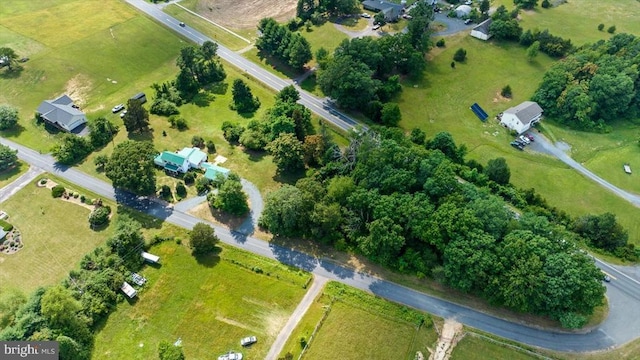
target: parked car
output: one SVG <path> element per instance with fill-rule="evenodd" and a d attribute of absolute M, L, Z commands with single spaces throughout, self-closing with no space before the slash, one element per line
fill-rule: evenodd
<path fill-rule="evenodd" d="M 466 19 L 464 22 L 465 25 L 468 25 L 472 23 L 472 19 Z"/>
<path fill-rule="evenodd" d="M 371 15 L 366 13 L 362 13 L 360 16 L 363 18 L 371 18 Z"/>
<path fill-rule="evenodd" d="M 127 110 L 124 110 L 121 114 L 120 112 L 120 117 L 123 118 L 124 118 L 125 114 L 126 116 Z"/>
<path fill-rule="evenodd" d="M 228 353 L 221 355 L 218 358 L 218 360 L 241 360 L 243 359 L 243 355 L 240 353 L 229 351 Z"/>
<path fill-rule="evenodd" d="M 520 150 L 523 150 L 524 148 L 524 146 L 514 141 L 510 143 L 511 146 Z"/>
<path fill-rule="evenodd" d="M 530 140 L 526 137 L 524 135 L 520 135 L 522 136 L 518 136 L 520 137 L 518 138 L 526 144 L 529 144 L 530 142 Z"/>
<path fill-rule="evenodd" d="M 514 141 L 514 142 L 523 147 L 526 146 L 526 145 L 527 144 L 522 141 L 518 139 L 517 139 L 515 140 Z"/>
<path fill-rule="evenodd" d="M 116 113 L 124 109 L 124 104 L 119 104 L 115 106 L 112 109 L 112 113 Z"/>
<path fill-rule="evenodd" d="M 378 30 L 380 27 L 380 25 L 378 24 L 375 25 L 371 28 L 374 30 Z"/>
<path fill-rule="evenodd" d="M 535 138 L 530 134 L 525 134 L 526 137 L 532 142 L 536 141 L 535 140 Z"/>
<path fill-rule="evenodd" d="M 249 346 L 257 342 L 257 338 L 254 336 L 250 336 L 248 337 L 242 338 L 240 342 L 243 347 Z"/>

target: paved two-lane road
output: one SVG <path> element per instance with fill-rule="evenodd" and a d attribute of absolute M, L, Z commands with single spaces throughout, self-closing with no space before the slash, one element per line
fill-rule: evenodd
<path fill-rule="evenodd" d="M 218 50 L 217 54 L 222 58 L 273 89 L 279 91 L 286 86 L 294 84 L 289 80 L 285 80 L 278 77 L 261 68 L 261 67 L 218 43 Z M 196 43 L 201 44 L 206 41 L 216 42 L 186 24 L 185 28 L 180 26 L 180 21 L 172 17 L 160 10 L 157 6 L 141 0 L 125 0 L 130 4 L 137 8 L 174 31 Z M 340 129 L 347 131 L 359 124 L 356 121 L 338 111 L 334 107 L 327 104 L 325 100 L 312 95 L 309 93 L 298 88 L 300 94 L 300 98 L 299 102 L 321 117 L 329 121 Z"/>
<path fill-rule="evenodd" d="M 305 270 L 330 280 L 334 280 L 375 294 L 382 297 L 441 317 L 454 318 L 466 325 L 512 340 L 539 347 L 561 351 L 576 351 L 580 352 L 606 349 L 623 344 L 640 336 L 640 318 L 636 309 L 640 309 L 640 285 L 634 278 L 624 276 L 616 270 L 607 268 L 616 278 L 608 285 L 608 295 L 611 300 L 611 314 L 601 326 L 588 334 L 578 334 L 556 333 L 533 328 L 499 319 L 475 310 L 451 303 L 387 281 L 342 267 L 331 262 L 289 249 L 218 226 L 210 224 L 215 227 L 217 236 L 224 242 L 243 249 Z M 159 202 L 135 196 L 129 193 L 114 190 L 110 184 L 86 174 L 76 169 L 57 165 L 51 155 L 45 155 L 0 137 L 0 143 L 18 150 L 19 159 L 85 188 L 105 198 L 111 199 L 181 227 L 189 229 L 202 220 Z"/>

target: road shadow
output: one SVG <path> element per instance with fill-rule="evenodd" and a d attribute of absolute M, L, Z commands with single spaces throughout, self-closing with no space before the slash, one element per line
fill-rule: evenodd
<path fill-rule="evenodd" d="M 244 244 L 247 241 L 248 235 L 242 232 L 232 230 L 231 233 L 232 236 L 235 241 L 240 244 Z"/>
<path fill-rule="evenodd" d="M 270 241 L 269 246 L 271 249 L 277 260 L 285 264 L 293 266 L 309 272 L 311 272 L 317 267 L 319 262 L 318 259 L 310 255 L 288 248 L 283 247 Z"/>
<path fill-rule="evenodd" d="M 353 278 L 355 275 L 355 271 L 353 270 L 334 263 L 326 259 L 322 259 L 320 262 L 320 266 L 327 271 L 333 274 L 341 279 Z"/>

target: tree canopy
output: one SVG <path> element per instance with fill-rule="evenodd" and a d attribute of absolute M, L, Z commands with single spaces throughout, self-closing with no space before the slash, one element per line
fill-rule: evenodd
<path fill-rule="evenodd" d="M 190 244 L 192 251 L 194 255 L 201 255 L 210 253 L 214 251 L 216 245 L 219 240 L 215 233 L 214 229 L 210 225 L 200 222 L 195 225 L 189 234 L 190 240 Z"/>
<path fill-rule="evenodd" d="M 342 149 L 329 147 L 325 163 L 307 172 L 309 176 L 298 180 L 295 186 L 285 185 L 268 195 L 259 223 L 276 236 L 301 237 L 356 251 L 385 266 L 423 276 L 442 273 L 446 285 L 481 296 L 495 304 L 519 311 L 549 316 L 570 327 L 581 326 L 588 315 L 602 302 L 604 294 L 600 272 L 586 256 L 577 250 L 575 243 L 576 234 L 566 229 L 571 220 L 556 209 L 549 207 L 544 200 L 532 190 L 521 190 L 509 184 L 508 168 L 504 160 L 494 159 L 486 168 L 473 162 L 465 163 L 465 147 L 457 145 L 449 133 L 439 133 L 433 138 L 415 143 L 399 129 L 377 127 L 373 130 L 352 134 L 350 144 Z M 515 216 L 512 209 L 516 209 L 523 214 Z"/>
<path fill-rule="evenodd" d="M 232 91 L 232 95 L 233 101 L 232 108 L 239 113 L 252 113 L 256 111 L 260 106 L 260 102 L 257 96 L 253 96 L 252 92 L 248 85 L 241 79 L 235 79 L 233 83 Z"/>
<path fill-rule="evenodd" d="M 256 43 L 257 49 L 264 55 L 270 55 L 284 62 L 295 69 L 302 69 L 304 65 L 312 59 L 311 47 L 308 41 L 299 33 L 293 33 L 288 27 L 278 24 L 273 18 L 264 18 L 259 22 L 258 29 L 261 34 Z"/>
<path fill-rule="evenodd" d="M 154 170 L 153 158 L 157 153 L 151 142 L 143 141 L 125 141 L 116 146 L 105 168 L 105 174 L 112 182 L 114 187 L 124 189 L 140 195 L 149 195 L 155 193 L 156 187 L 155 168 Z"/>
<path fill-rule="evenodd" d="M 0 172 L 5 171 L 14 167 L 18 160 L 17 155 L 17 151 L 10 148 L 10 147 L 0 144 Z"/>
<path fill-rule="evenodd" d="M 533 98 L 545 111 L 545 115 L 574 128 L 592 130 L 605 130 L 610 123 L 616 120 L 634 118 L 638 116 L 640 107 L 639 72 L 640 58 L 635 55 L 640 49 L 640 38 L 627 34 L 618 34 L 605 41 L 600 41 L 594 44 L 583 46 L 563 61 L 557 62 L 546 72 L 542 82 Z"/>
<path fill-rule="evenodd" d="M 149 124 L 149 116 L 148 111 L 144 108 L 139 100 L 135 99 L 129 99 L 127 103 L 127 111 L 123 118 L 124 125 L 128 133 L 142 132 L 148 130 Z"/>
<path fill-rule="evenodd" d="M 3 103 L 0 107 L 0 130 L 8 130 L 13 128 L 17 125 L 19 118 L 18 109 L 12 106 Z"/>

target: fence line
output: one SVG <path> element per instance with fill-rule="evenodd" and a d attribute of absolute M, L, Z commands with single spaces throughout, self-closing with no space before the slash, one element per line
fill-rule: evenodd
<path fill-rule="evenodd" d="M 546 360 L 552 360 L 554 359 L 535 352 L 519 346 L 504 342 L 498 340 L 472 331 L 468 331 L 467 334 L 474 336 L 479 337 L 499 345 L 508 347 L 518 351 L 523 352 L 541 359 Z"/>
<path fill-rule="evenodd" d="M 334 301 L 333 299 L 327 307 L 322 317 L 316 325 L 313 331 L 301 352 L 297 360 L 301 360 L 316 334 L 328 316 L 331 310 Z"/>

